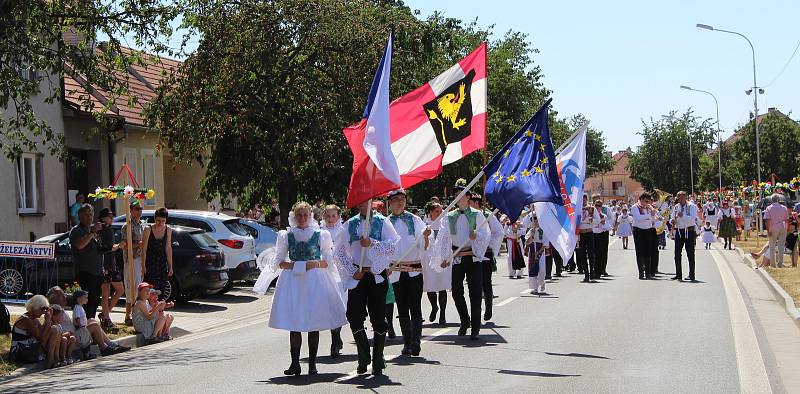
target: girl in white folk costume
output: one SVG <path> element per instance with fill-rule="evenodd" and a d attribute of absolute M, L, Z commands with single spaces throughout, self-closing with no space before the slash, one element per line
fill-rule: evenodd
<path fill-rule="evenodd" d="M 529 257 L 528 263 L 529 271 L 529 285 L 531 290 L 531 294 L 545 294 L 546 268 L 546 256 L 545 251 L 549 244 L 545 237 L 543 230 L 537 225 L 531 227 L 526 236 L 526 245 L 525 256 Z"/>
<path fill-rule="evenodd" d="M 522 271 L 525 266 L 521 239 L 525 236 L 525 231 L 520 222 L 518 220 L 513 224 L 507 221 L 505 228 L 506 246 L 507 244 L 508 257 L 507 261 L 508 265 L 509 278 L 516 279 L 522 279 Z"/>
<path fill-rule="evenodd" d="M 316 355 L 319 342 L 319 331 L 337 328 L 346 325 L 345 304 L 342 298 L 338 272 L 332 256 L 333 242 L 329 232 L 319 229 L 312 217 L 311 206 L 305 202 L 299 202 L 293 207 L 294 218 L 288 229 L 280 231 L 276 243 L 276 247 L 262 257 L 268 259 L 257 282 L 253 289 L 256 293 L 265 294 L 269 284 L 266 278 L 278 269 L 282 270 L 277 282 L 272 301 L 272 306 L 268 326 L 274 328 L 290 331 L 291 366 L 283 372 L 287 375 L 300 375 L 300 350 L 302 343 L 302 332 L 308 332 L 309 352 L 309 374 L 316 374 Z"/>
<path fill-rule="evenodd" d="M 711 222 L 707 221 L 703 229 L 702 237 L 702 241 L 705 245 L 705 249 L 710 249 L 712 244 L 717 241 L 714 232 Z"/>
<path fill-rule="evenodd" d="M 326 205 L 322 213 L 323 219 L 320 227 L 330 233 L 331 239 L 336 240 L 337 235 L 342 230 L 341 209 L 336 205 Z M 341 326 L 331 330 L 331 337 L 332 337 L 330 350 L 331 358 L 336 358 L 341 355 L 341 351 L 343 347 L 343 342 L 341 338 Z M 345 306 L 347 302 L 347 289 L 344 281 L 337 275 L 339 287 Z M 332 248 L 335 248 L 335 241 Z"/>
<path fill-rule="evenodd" d="M 443 210 L 440 203 L 434 202 L 430 202 L 426 207 L 427 215 L 431 220 L 431 234 L 428 235 L 428 247 L 425 254 L 423 264 L 423 289 L 426 293 L 431 306 L 431 313 L 429 317 L 429 322 L 434 322 L 438 313 L 439 317 L 438 324 L 442 326 L 446 325 L 446 320 L 447 290 L 451 289 L 452 275 L 452 266 L 450 265 L 443 269 L 439 266 L 440 272 L 435 267 L 431 266 L 430 262 L 436 260 L 437 254 L 434 245 L 443 226 L 446 222 L 443 217 L 438 223 L 434 222 L 441 216 Z"/>
<path fill-rule="evenodd" d="M 632 228 L 633 218 L 629 214 L 627 208 L 623 208 L 620 215 L 617 217 L 615 225 L 616 229 L 616 235 L 622 239 L 623 249 L 628 249 L 629 239 L 632 235 Z"/>

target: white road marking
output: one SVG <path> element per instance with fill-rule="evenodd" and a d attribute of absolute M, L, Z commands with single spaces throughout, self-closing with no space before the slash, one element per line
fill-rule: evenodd
<path fill-rule="evenodd" d="M 520 298 L 516 296 L 514 296 L 506 299 L 497 304 L 493 305 L 496 307 L 500 307 L 504 306 L 508 304 L 516 299 Z"/>
<path fill-rule="evenodd" d="M 732 271 L 725 260 L 717 250 L 710 251 L 720 272 L 724 287 L 733 331 L 740 387 L 742 393 L 773 393 L 767 374 L 765 366 L 753 326 L 742 295 L 736 282 Z"/>
<path fill-rule="evenodd" d="M 615 238 L 609 243 L 609 248 L 614 245 L 614 244 L 620 240 L 621 239 L 617 237 L 613 237 Z"/>
<path fill-rule="evenodd" d="M 420 342 L 421 344 L 429 342 L 435 338 L 439 336 L 443 335 L 451 330 L 451 328 L 443 328 L 433 333 L 433 334 L 422 337 Z M 335 383 L 352 379 L 358 376 L 357 370 L 352 370 L 346 375 L 334 380 Z M 400 356 L 400 354 L 396 354 L 384 357 L 387 363 L 391 361 Z"/>
<path fill-rule="evenodd" d="M 518 294 L 528 294 L 533 290 L 531 289 L 526 289 L 522 291 Z"/>

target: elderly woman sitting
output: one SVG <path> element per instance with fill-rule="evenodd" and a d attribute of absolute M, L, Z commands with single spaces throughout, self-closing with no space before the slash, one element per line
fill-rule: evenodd
<path fill-rule="evenodd" d="M 53 368 L 59 361 L 58 356 L 63 343 L 65 347 L 67 339 L 63 337 L 57 327 L 53 324 L 50 303 L 43 295 L 35 295 L 25 303 L 26 311 L 14 324 L 12 331 L 11 346 L 9 354 L 10 360 L 26 363 L 38 362 L 46 359 L 46 368 Z M 38 320 L 44 315 L 44 324 Z"/>

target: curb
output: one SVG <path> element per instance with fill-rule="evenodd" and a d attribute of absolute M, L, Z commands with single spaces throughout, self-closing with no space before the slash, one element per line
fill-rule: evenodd
<path fill-rule="evenodd" d="M 800 311 L 795 304 L 791 297 L 774 279 L 765 269 L 755 270 L 769 288 L 779 303 L 783 305 L 786 313 L 793 321 L 798 328 L 800 328 Z M 748 263 L 751 268 L 755 267 L 756 262 L 752 257 L 747 254 L 740 248 L 736 247 L 737 252 L 741 255 L 742 259 Z"/>

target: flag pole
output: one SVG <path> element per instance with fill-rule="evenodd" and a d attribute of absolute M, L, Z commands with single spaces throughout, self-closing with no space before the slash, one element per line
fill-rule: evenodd
<path fill-rule="evenodd" d="M 370 226 L 371 222 L 372 206 L 372 197 L 367 201 L 368 207 L 368 211 L 366 215 L 366 219 L 363 226 L 362 239 L 365 237 L 369 237 Z M 359 264 L 359 272 L 363 271 L 363 261 L 366 255 L 367 249 L 361 245 L 361 250 Z"/>
<path fill-rule="evenodd" d="M 449 211 L 453 209 L 459 200 L 464 197 L 469 190 L 481 179 L 484 174 L 482 169 L 474 178 L 471 182 L 468 183 L 465 187 L 450 203 L 433 223 L 429 226 L 433 228 L 446 216 Z M 406 250 L 401 257 L 391 263 L 389 270 L 390 272 L 397 265 L 399 261 L 404 261 L 414 248 L 413 247 Z M 421 235 L 416 237 L 412 246 L 417 244 L 421 241 L 422 237 Z"/>
<path fill-rule="evenodd" d="M 582 132 L 588 129 L 589 122 L 586 122 L 566 140 L 564 141 L 554 153 L 555 157 L 556 156 L 561 153 L 566 146 L 573 140 Z"/>

